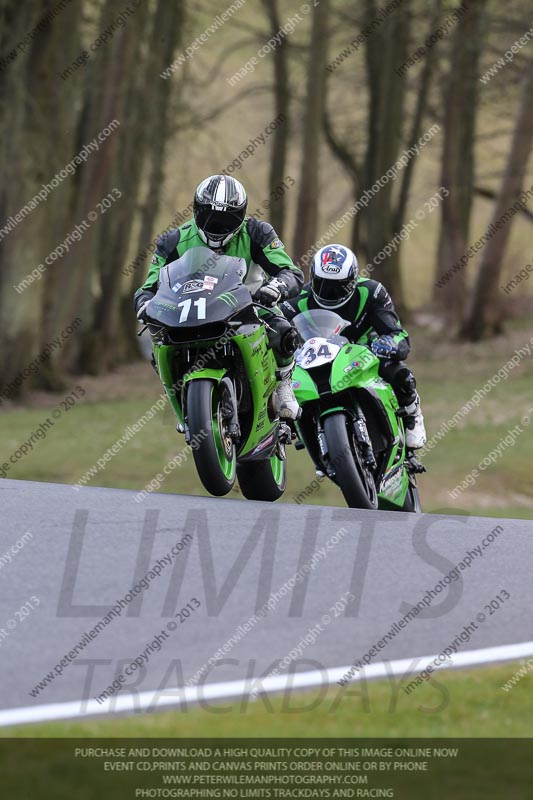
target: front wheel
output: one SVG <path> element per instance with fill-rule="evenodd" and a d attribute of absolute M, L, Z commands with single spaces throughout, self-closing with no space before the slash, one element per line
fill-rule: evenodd
<path fill-rule="evenodd" d="M 345 413 L 332 413 L 324 418 L 324 434 L 327 442 L 329 459 L 336 473 L 336 480 L 341 490 L 347 504 L 351 508 L 378 509 L 378 497 L 374 479 L 369 470 L 363 464 L 355 438 L 349 426 L 349 421 Z"/>
<path fill-rule="evenodd" d="M 227 421 L 222 414 L 222 400 L 219 386 L 213 381 L 199 379 L 192 381 L 189 385 L 187 396 L 187 416 L 190 435 L 193 442 L 193 456 L 200 480 L 207 491 L 214 496 L 224 496 L 230 492 L 235 482 L 236 472 L 236 453 L 234 443 L 228 434 Z"/>
<path fill-rule="evenodd" d="M 243 495 L 246 499 L 272 502 L 280 498 L 286 489 L 287 473 L 286 461 L 281 459 L 277 455 L 267 460 L 245 462 L 237 466 L 237 474 L 239 485 Z"/>
<path fill-rule="evenodd" d="M 421 513 L 422 509 L 417 486 L 412 484 L 410 482 L 402 510 L 408 512 L 417 513 Z"/>

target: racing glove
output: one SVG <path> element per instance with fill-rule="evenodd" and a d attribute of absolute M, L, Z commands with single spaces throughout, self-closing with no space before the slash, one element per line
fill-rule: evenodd
<path fill-rule="evenodd" d="M 272 278 L 269 282 L 260 287 L 256 293 L 255 298 L 261 304 L 270 307 L 274 306 L 288 297 L 288 288 L 284 281 L 277 278 Z"/>
<path fill-rule="evenodd" d="M 135 310 L 137 318 L 140 322 L 146 322 L 146 308 L 149 302 L 154 296 L 154 294 L 149 292 L 141 292 L 135 299 Z"/>
<path fill-rule="evenodd" d="M 370 348 L 373 354 L 382 358 L 393 358 L 398 355 L 399 349 L 398 344 L 394 341 L 394 337 L 391 335 L 382 335 L 372 341 Z"/>

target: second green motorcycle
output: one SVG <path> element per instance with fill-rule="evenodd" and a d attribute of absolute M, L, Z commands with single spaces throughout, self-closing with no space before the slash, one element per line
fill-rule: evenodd
<path fill-rule="evenodd" d="M 318 472 L 329 477 L 340 489 L 348 506 L 354 508 L 381 509 L 421 512 L 416 475 L 424 470 L 412 451 L 406 449 L 403 419 L 398 414 L 398 403 L 392 387 L 378 376 L 379 360 L 368 347 L 350 342 L 341 332 L 350 324 L 332 311 L 314 309 L 298 314 L 292 321 L 299 333 L 302 345 L 296 356 L 296 367 L 293 378 L 293 388 L 303 413 L 295 425 L 302 445 L 306 448 Z"/>

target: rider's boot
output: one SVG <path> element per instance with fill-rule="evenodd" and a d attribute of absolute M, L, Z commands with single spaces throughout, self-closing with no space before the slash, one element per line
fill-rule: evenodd
<path fill-rule="evenodd" d="M 295 396 L 292 384 L 292 375 L 294 367 L 294 361 L 289 365 L 278 368 L 278 374 L 280 382 L 275 392 L 277 402 L 276 402 L 279 418 L 296 419 L 300 416 L 301 410 Z"/>
<path fill-rule="evenodd" d="M 416 398 L 409 404 L 401 409 L 404 421 L 406 440 L 406 447 L 413 450 L 422 448 L 425 443 L 427 438 L 424 422 L 424 418 L 422 414 L 419 395 L 416 392 Z"/>

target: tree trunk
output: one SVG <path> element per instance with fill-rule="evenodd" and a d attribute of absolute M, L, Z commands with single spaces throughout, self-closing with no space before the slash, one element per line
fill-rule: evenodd
<path fill-rule="evenodd" d="M 506 248 L 510 236 L 513 218 L 521 210 L 518 202 L 531 148 L 533 137 L 533 60 L 529 59 L 526 66 L 513 136 L 505 172 L 494 208 L 488 232 L 492 236 L 485 245 L 482 254 L 471 303 L 461 331 L 461 336 L 474 342 L 487 335 L 501 332 L 501 309 L 498 294 L 498 286 Z"/>
<path fill-rule="evenodd" d="M 465 270 L 460 270 L 441 286 L 439 281 L 467 251 L 469 239 L 469 227 L 474 187 L 474 148 L 479 86 L 478 68 L 485 23 L 485 12 L 486 0 L 471 0 L 466 15 L 456 26 L 453 32 L 451 60 L 444 93 L 444 134 L 441 173 L 441 185 L 449 192 L 442 201 L 437 267 L 433 292 L 433 300 L 451 324 L 462 319 L 466 282 Z"/>
<path fill-rule="evenodd" d="M 429 91 L 431 87 L 437 53 L 436 47 L 427 50 L 419 82 L 411 129 L 407 144 L 407 149 L 415 146 L 422 133 L 422 126 L 426 113 Z M 395 232 L 400 231 L 404 222 L 416 161 L 412 157 L 403 170 L 400 181 L 400 189 L 395 216 Z M 429 21 L 428 38 L 438 26 L 442 9 L 442 0 L 434 0 L 432 13 Z"/>
<path fill-rule="evenodd" d="M 327 107 L 327 100 L 323 118 L 323 127 L 326 141 L 330 148 L 332 153 L 342 166 L 342 167 L 351 180 L 353 185 L 353 196 L 356 200 L 360 196 L 362 181 L 360 167 L 354 155 L 347 144 L 343 143 L 337 136 L 335 132 L 332 119 Z M 354 251 L 359 254 L 359 259 L 366 255 L 366 244 L 361 241 L 360 230 L 361 214 L 356 214 L 354 218 L 352 229 L 352 239 L 351 246 Z"/>
<path fill-rule="evenodd" d="M 357 156 L 357 127 L 354 119 L 352 138 L 342 141 L 334 129 L 334 115 L 326 112 L 324 122 L 326 140 L 334 156 L 342 166 L 353 186 L 353 203 L 357 203 L 365 189 L 369 189 L 384 176 L 400 155 L 400 148 L 416 145 L 420 137 L 427 110 L 429 93 L 435 69 L 436 49 L 432 48 L 426 53 L 419 80 L 415 86 L 412 117 L 407 136 L 403 136 L 404 120 L 411 105 L 407 97 L 405 71 L 396 72 L 397 67 L 405 61 L 407 48 L 411 49 L 412 5 L 405 2 L 401 9 L 391 11 L 389 17 L 366 38 L 365 49 L 369 109 L 366 124 L 366 151 L 360 160 Z M 353 217 L 351 245 L 362 264 L 372 261 L 379 252 L 402 228 L 407 208 L 409 193 L 416 165 L 415 158 L 411 158 L 398 176 L 380 188 L 366 208 L 361 208 Z M 378 265 L 372 275 L 387 282 L 400 312 L 405 314 L 400 274 L 400 246 L 387 259 L 386 265 Z M 371 28 L 379 16 L 380 9 L 374 0 L 366 0 L 361 28 Z M 431 12 L 429 16 L 427 35 L 431 35 L 438 25 L 443 0 L 433 0 Z"/>
<path fill-rule="evenodd" d="M 99 144 L 98 151 L 90 156 L 82 169 L 81 178 L 73 211 L 71 226 L 82 225 L 79 238 L 56 268 L 59 291 L 55 293 L 53 311 L 60 327 L 67 325 L 76 313 L 82 318 L 82 325 L 79 333 L 60 353 L 62 365 L 77 371 L 84 371 L 85 343 L 93 325 L 95 296 L 94 289 L 99 284 L 99 242 L 109 225 L 109 217 L 116 215 L 119 205 L 124 199 L 124 187 L 109 181 L 121 149 L 131 134 L 125 123 L 125 90 L 123 82 L 126 76 L 123 65 L 126 60 L 133 21 L 142 11 L 142 5 L 136 12 L 135 17 L 117 31 L 111 41 L 86 66 L 83 127 L 78 133 L 85 144 L 96 138 L 111 121 L 117 120 L 121 125 Z M 110 0 L 103 8 L 97 25 L 103 31 L 123 8 L 121 0 Z M 116 200 L 103 215 L 98 206 L 114 186 L 123 193 L 122 198 Z"/>
<path fill-rule="evenodd" d="M 26 209 L 10 231 L 4 227 L 0 244 L 0 328 L 2 332 L 2 346 L 0 350 L 0 384 L 9 384 L 26 368 L 61 329 L 53 325 L 49 315 L 49 288 L 56 265 L 46 263 L 45 259 L 64 237 L 64 207 L 69 205 L 72 190 L 69 176 L 56 186 L 52 185 L 48 195 L 33 202 L 43 183 L 49 183 L 70 160 L 74 143 L 72 131 L 75 117 L 74 104 L 70 105 L 73 90 L 66 86 L 59 93 L 57 73 L 71 54 L 79 52 L 78 14 L 74 6 L 69 6 L 49 22 L 23 50 L 13 47 L 13 42 L 20 42 L 54 8 L 50 0 L 40 0 L 31 4 L 5 2 L 0 12 L 0 50 L 4 56 L 10 52 L 14 55 L 0 72 L 0 218 L 2 227 L 21 210 Z M 51 359 L 18 386 L 19 393 L 37 382 L 55 387 Z M 21 287 L 20 282 L 32 273 L 33 277 Z M 64 25 L 69 28 L 68 42 L 64 38 Z"/>
<path fill-rule="evenodd" d="M 290 125 L 289 116 L 290 96 L 288 62 L 288 38 L 283 36 L 280 43 L 275 49 L 273 55 L 274 81 L 274 95 L 275 117 L 283 120 L 282 124 L 278 125 L 273 135 L 272 150 L 269 180 L 269 191 L 270 195 L 268 217 L 279 236 L 283 238 L 285 227 L 286 205 L 286 198 L 285 191 L 278 197 L 279 187 L 284 185 Z M 262 0 L 270 25 L 270 35 L 275 36 L 282 26 L 280 18 L 278 0 Z"/>
<path fill-rule="evenodd" d="M 120 320 L 122 276 L 121 268 L 127 252 L 132 223 L 134 217 L 150 131 L 144 123 L 146 119 L 155 119 L 150 102 L 143 101 L 147 75 L 146 71 L 147 63 L 143 58 L 141 32 L 148 39 L 154 22 L 148 15 L 148 9 L 145 5 L 124 30 L 125 40 L 117 43 L 109 69 L 115 73 L 115 83 L 119 90 L 118 101 L 121 124 L 126 134 L 109 170 L 104 191 L 112 192 L 115 187 L 123 194 L 104 216 L 100 233 L 95 242 L 95 261 L 98 266 L 99 290 L 95 299 L 92 325 L 85 335 L 80 361 L 83 369 L 94 374 L 108 370 L 124 359 L 128 344 L 121 335 Z M 133 81 L 127 79 L 132 75 L 136 75 Z"/>
<path fill-rule="evenodd" d="M 401 10 L 392 12 L 381 25 L 366 41 L 366 55 L 370 94 L 369 121 L 365 176 L 365 189 L 369 189 L 382 178 L 396 161 L 402 140 L 405 90 L 405 77 L 396 75 L 395 68 L 405 60 L 411 22 L 411 2 L 404 2 Z M 394 182 L 389 179 L 370 200 L 365 214 L 367 257 L 370 262 L 390 241 L 394 235 L 395 219 L 393 197 Z M 402 287 L 400 278 L 398 250 L 386 261 L 380 271 L 380 276 L 387 285 L 400 310 L 404 307 Z M 366 21 L 369 25 L 378 11 L 372 0 L 366 0 Z"/>
<path fill-rule="evenodd" d="M 325 83 L 328 36 L 327 30 L 329 22 L 329 0 L 321 0 L 320 4 L 314 8 L 313 13 L 311 37 L 308 59 L 306 98 L 306 108 L 303 121 L 303 143 L 298 202 L 293 251 L 294 258 L 298 262 L 314 245 L 317 235 L 319 187 L 319 158 L 321 126 L 325 104 Z"/>
<path fill-rule="evenodd" d="M 159 121 L 152 131 L 148 143 L 149 151 L 147 155 L 149 173 L 144 201 L 141 211 L 141 217 L 135 253 L 141 253 L 146 249 L 148 242 L 153 239 L 154 225 L 159 211 L 160 189 L 163 182 L 167 140 L 172 136 L 171 115 L 172 108 L 178 105 L 181 93 L 182 83 L 177 86 L 178 95 L 176 98 L 176 87 L 169 81 L 158 81 L 153 94 L 153 118 Z M 171 63 L 175 49 L 181 40 L 184 23 L 184 4 L 169 4 L 163 0 L 159 0 L 156 22 L 153 33 L 152 54 L 152 61 L 148 69 L 148 74 L 155 74 L 161 71 L 161 64 Z M 145 264 L 140 271 L 134 273 L 132 284 L 136 287 L 144 278 Z M 163 46 L 158 49 L 161 37 L 160 30 L 166 31 Z"/>

